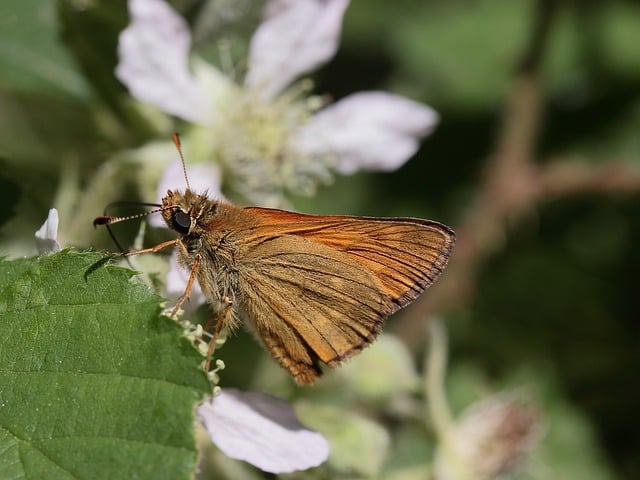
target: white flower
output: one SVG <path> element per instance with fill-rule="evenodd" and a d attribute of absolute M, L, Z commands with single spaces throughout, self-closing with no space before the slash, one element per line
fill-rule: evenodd
<path fill-rule="evenodd" d="M 437 121 L 437 116 L 434 111 L 405 98 L 383 92 L 354 93 L 332 106 L 318 112 L 307 125 L 298 130 L 296 137 L 297 141 L 307 153 L 317 156 L 326 155 L 330 150 L 339 160 L 335 168 L 342 174 L 351 174 L 359 170 L 377 170 L 390 171 L 399 168 L 416 152 L 419 146 L 419 139 L 432 131 Z M 397 117 L 402 117 L 403 121 L 399 122 Z"/>
<path fill-rule="evenodd" d="M 205 158 L 221 165 L 229 188 L 237 195 L 251 202 L 269 206 L 283 205 L 285 190 L 311 195 L 317 184 L 330 180 L 332 170 L 347 174 L 361 169 L 386 171 L 398 168 L 417 150 L 419 140 L 433 129 L 438 119 L 437 114 L 427 106 L 385 92 L 362 92 L 349 96 L 315 113 L 323 103 L 317 98 L 300 99 L 303 89 L 288 88 L 297 78 L 328 61 L 337 50 L 343 15 L 349 0 L 273 0 L 266 5 L 264 20 L 251 39 L 247 72 L 243 86 L 235 84 L 212 66 L 188 54 L 191 40 L 187 24 L 163 0 L 129 0 L 131 23 L 120 35 L 117 75 L 135 97 L 192 123 L 190 143 L 197 144 L 198 158 Z"/>
<path fill-rule="evenodd" d="M 350 0 L 276 0 L 268 3 L 264 13 L 264 20 L 255 33 L 251 41 L 248 64 L 249 68 L 245 81 L 245 86 L 256 89 L 267 99 L 273 98 L 300 76 L 315 69 L 330 60 L 337 51 L 343 15 Z"/>
<path fill-rule="evenodd" d="M 156 105 L 161 105 L 163 110 L 169 113 L 194 122 L 201 121 L 207 102 L 206 96 L 189 72 L 187 63 L 191 40 L 189 30 L 185 21 L 174 13 L 170 6 L 164 0 L 130 0 L 128 6 L 133 23 L 119 36 L 119 55 L 121 60 L 116 69 L 116 76 L 126 85 L 135 97 Z M 155 49 L 160 45 L 171 46 L 160 54 Z M 151 52 L 156 52 L 154 56 L 147 56 Z"/>
<path fill-rule="evenodd" d="M 243 392 L 226 387 L 214 398 L 198 407 L 197 413 L 214 443 L 229 457 L 246 461 L 266 472 L 275 473 L 284 473 L 311 468 L 319 465 L 327 459 L 329 454 L 329 444 L 322 435 L 305 427 L 296 417 L 292 409 L 284 400 L 259 392 Z"/>
<path fill-rule="evenodd" d="M 53 208 L 49 210 L 47 219 L 41 227 L 35 234 L 36 247 L 40 255 L 48 255 L 60 251 L 61 247 L 57 239 L 58 227 L 59 219 L 57 210 Z"/>

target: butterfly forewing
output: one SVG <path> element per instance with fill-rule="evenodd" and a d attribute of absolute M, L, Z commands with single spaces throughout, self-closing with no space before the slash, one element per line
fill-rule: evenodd
<path fill-rule="evenodd" d="M 384 293 L 401 308 L 414 299 L 433 282 L 445 267 L 455 241 L 455 234 L 451 229 L 437 222 L 411 218 L 388 218 L 341 216 L 316 216 L 278 210 L 252 207 L 245 210 L 256 214 L 260 224 L 253 233 L 262 238 L 261 230 L 268 235 L 278 234 L 300 236 L 325 245 L 347 254 L 365 267 L 381 281 L 385 288 Z"/>

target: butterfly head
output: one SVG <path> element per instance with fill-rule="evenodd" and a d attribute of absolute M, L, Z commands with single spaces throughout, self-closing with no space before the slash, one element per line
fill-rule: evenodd
<path fill-rule="evenodd" d="M 168 190 L 166 195 L 162 200 L 162 205 L 161 210 L 163 218 L 170 228 L 183 235 L 198 234 L 204 228 L 205 218 L 215 213 L 216 207 L 216 202 L 211 200 L 205 195 L 196 193 L 189 189 L 184 192 Z"/>

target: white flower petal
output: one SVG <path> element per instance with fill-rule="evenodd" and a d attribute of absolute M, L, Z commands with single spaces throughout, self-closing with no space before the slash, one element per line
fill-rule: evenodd
<path fill-rule="evenodd" d="M 209 125 L 213 124 L 216 118 L 217 110 L 228 101 L 233 101 L 241 95 L 240 87 L 215 67 L 195 55 L 192 60 L 192 71 L 197 83 L 205 93 L 212 107 L 206 120 L 205 124 Z"/>
<path fill-rule="evenodd" d="M 276 0 L 267 5 L 265 18 L 252 37 L 248 62 L 249 70 L 244 83 L 249 87 L 258 89 L 264 98 L 271 98 L 281 91 L 300 75 L 316 68 L 332 58 L 337 50 L 343 14 L 350 0 Z"/>
<path fill-rule="evenodd" d="M 35 234 L 36 247 L 40 255 L 46 255 L 60 251 L 61 247 L 57 240 L 58 225 L 59 221 L 57 209 L 53 208 L 49 210 L 47 219 L 41 227 Z"/>
<path fill-rule="evenodd" d="M 210 199 L 225 200 L 220 190 L 221 182 L 221 173 L 217 164 L 201 164 L 190 165 L 187 170 L 190 185 L 192 190 L 198 193 L 206 194 Z M 158 185 L 156 197 L 156 201 L 160 204 L 168 189 L 174 191 L 176 190 L 184 191 L 186 186 L 182 164 L 180 160 L 176 158 L 167 165 Z M 149 224 L 155 227 L 167 227 L 160 215 L 152 215 L 149 219 Z"/>
<path fill-rule="evenodd" d="M 306 428 L 296 417 L 290 405 L 283 400 L 260 392 L 241 392 L 235 389 L 225 388 L 218 396 L 198 407 L 198 416 L 204 424 L 214 443 L 229 457 L 246 461 L 267 472 L 276 473 L 283 473 L 307 469 L 321 464 L 328 458 L 329 446 L 325 438 L 320 434 Z"/>
<path fill-rule="evenodd" d="M 297 132 L 296 140 L 298 148 L 311 155 L 335 155 L 337 162 L 337 170 L 343 174 L 351 174 L 358 170 L 373 170 L 392 171 L 404 164 L 418 149 L 420 139 L 430 133 L 438 122 L 438 114 L 429 107 L 399 96 L 382 92 L 363 92 L 353 94 L 322 110 Z"/>
<path fill-rule="evenodd" d="M 187 23 L 164 0 L 129 0 L 130 25 L 120 33 L 118 49 L 119 62 L 116 68 L 116 75 L 121 82 L 126 85 L 134 97 L 141 101 L 151 103 L 166 112 L 192 122 L 198 123 L 205 120 L 213 106 L 209 104 L 208 99 L 191 74 L 188 67 L 188 57 L 191 41 L 191 37 Z"/>
<path fill-rule="evenodd" d="M 170 268 L 166 280 L 166 285 L 167 297 L 171 299 L 178 299 L 185 291 L 188 280 L 190 275 L 190 271 L 180 265 L 177 257 L 177 253 L 174 251 L 171 256 L 170 261 Z M 187 318 L 191 316 L 196 309 L 207 301 L 197 280 L 192 284 L 192 287 L 189 298 L 182 306 Z"/>

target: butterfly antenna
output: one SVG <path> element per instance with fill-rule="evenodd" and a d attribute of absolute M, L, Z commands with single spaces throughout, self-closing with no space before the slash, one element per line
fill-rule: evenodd
<path fill-rule="evenodd" d="M 187 189 L 191 190 L 191 189 L 187 174 L 185 162 L 181 146 L 180 138 L 178 133 L 174 132 L 172 135 L 172 139 L 175 145 L 182 163 L 183 172 Z"/>
<path fill-rule="evenodd" d="M 96 217 L 93 222 L 94 228 L 100 225 L 104 225 L 108 226 L 117 223 L 134 219 L 141 218 L 154 213 L 158 213 L 163 211 L 162 207 L 156 209 L 132 215 L 124 216 L 114 216 L 104 215 Z M 152 204 L 155 206 L 160 206 L 156 204 Z"/>
<path fill-rule="evenodd" d="M 140 202 L 115 202 L 105 207 L 104 215 L 95 218 L 93 222 L 94 227 L 101 225 L 105 226 L 110 237 L 121 253 L 125 253 L 126 251 L 116 237 L 113 231 L 110 227 L 110 225 L 124 221 L 143 217 L 153 213 L 161 212 L 164 209 L 160 208 L 128 216 L 112 216 L 106 215 L 106 211 L 111 207 L 119 205 L 140 205 L 156 207 L 160 207 L 160 204 Z M 128 258 L 125 258 L 131 269 L 134 269 L 134 267 Z"/>

